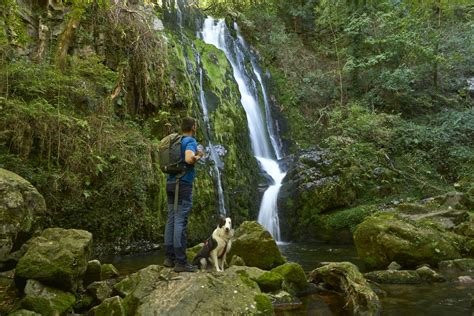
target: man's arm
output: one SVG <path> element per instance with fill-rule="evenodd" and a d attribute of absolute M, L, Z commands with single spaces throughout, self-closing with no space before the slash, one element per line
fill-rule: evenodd
<path fill-rule="evenodd" d="M 200 151 L 195 152 L 191 150 L 186 150 L 185 153 L 185 162 L 189 164 L 194 165 L 203 155 L 204 154 Z"/>

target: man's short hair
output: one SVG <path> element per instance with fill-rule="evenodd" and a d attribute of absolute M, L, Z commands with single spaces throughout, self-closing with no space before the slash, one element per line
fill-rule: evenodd
<path fill-rule="evenodd" d="M 186 117 L 182 119 L 181 128 L 182 132 L 186 133 L 187 132 L 191 132 L 193 127 L 194 126 L 196 122 L 194 118 L 190 117 Z"/>

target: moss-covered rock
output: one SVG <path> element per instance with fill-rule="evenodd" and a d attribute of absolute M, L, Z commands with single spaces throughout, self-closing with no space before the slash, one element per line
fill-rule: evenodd
<path fill-rule="evenodd" d="M 104 300 L 100 305 L 96 306 L 89 311 L 87 315 L 94 316 L 107 316 L 111 315 L 118 316 L 122 316 L 131 315 L 126 312 L 122 298 L 118 296 L 115 296 Z"/>
<path fill-rule="evenodd" d="M 386 284 L 417 284 L 424 283 L 420 276 L 416 271 L 412 270 L 382 270 L 380 271 L 375 271 L 369 272 L 364 274 L 364 277 L 369 280 L 379 283 Z"/>
<path fill-rule="evenodd" d="M 87 288 L 87 292 L 91 294 L 94 299 L 98 302 L 102 302 L 106 299 L 110 297 L 111 297 L 112 291 L 112 286 L 108 283 L 105 281 L 98 281 L 91 283 Z"/>
<path fill-rule="evenodd" d="M 54 228 L 50 228 L 43 231 L 41 235 L 30 240 L 27 244 L 27 250 L 23 257 L 21 257 L 17 265 L 14 277 L 20 281 L 28 279 L 34 279 L 46 284 L 55 286 L 68 291 L 70 290 L 75 291 L 86 270 L 89 259 L 92 249 L 92 236 L 89 232 L 81 230 Z"/>
<path fill-rule="evenodd" d="M 291 294 L 296 295 L 301 292 L 307 289 L 309 284 L 307 280 L 306 275 L 303 269 L 299 264 L 292 262 L 286 263 L 275 268 L 270 271 L 278 274 L 282 276 L 284 280 L 282 287 L 283 289 Z"/>
<path fill-rule="evenodd" d="M 232 257 L 236 255 L 242 258 L 247 266 L 256 267 L 266 270 L 269 270 L 282 264 L 286 261 L 281 254 L 279 249 L 269 232 L 264 229 L 261 225 L 253 221 L 245 221 L 236 229 L 232 246 L 232 248 L 228 256 L 232 261 Z"/>
<path fill-rule="evenodd" d="M 143 299 L 153 291 L 158 285 L 160 281 L 167 280 L 171 270 L 169 269 L 165 269 L 163 266 L 151 265 L 128 276 L 113 287 L 118 292 L 121 297 L 124 297 L 124 305 L 128 313 L 132 314 L 141 303 L 143 303 Z"/>
<path fill-rule="evenodd" d="M 111 264 L 103 264 L 102 263 L 100 272 L 101 278 L 102 281 L 120 276 L 119 272 L 116 267 Z"/>
<path fill-rule="evenodd" d="M 289 171 L 284 179 L 279 198 L 282 238 L 291 240 L 305 238 L 331 238 L 330 234 L 319 234 L 323 231 L 327 233 L 327 228 L 320 215 L 329 210 L 346 206 L 354 200 L 356 196 L 355 188 L 350 181 L 350 172 L 342 173 L 343 168 L 335 168 L 337 157 L 333 157 L 329 151 L 317 148 L 310 150 L 302 151 L 291 159 Z"/>
<path fill-rule="evenodd" d="M 461 235 L 471 238 L 474 238 L 474 219 L 469 219 L 471 220 L 462 223 L 458 225 L 454 228 L 454 232 Z"/>
<path fill-rule="evenodd" d="M 99 260 L 92 260 L 88 262 L 86 271 L 84 277 L 83 281 L 83 285 L 86 287 L 93 282 L 102 280 L 101 279 L 101 264 Z"/>
<path fill-rule="evenodd" d="M 344 306 L 344 310 L 350 314 L 355 315 L 378 315 L 380 312 L 380 302 L 378 297 L 370 287 L 366 280 L 354 264 L 347 262 L 341 262 L 337 263 L 330 263 L 322 267 L 316 269 L 311 272 L 309 276 L 309 282 L 316 283 L 323 283 L 327 287 L 341 293 L 346 303 Z"/>
<path fill-rule="evenodd" d="M 283 276 L 281 274 L 269 271 L 268 271 L 266 272 L 265 272 L 259 277 L 256 280 L 262 292 L 271 292 L 276 291 L 281 289 L 283 280 L 284 280 Z"/>
<path fill-rule="evenodd" d="M 362 260 L 370 267 L 386 267 L 390 262 L 395 261 L 404 266 L 414 266 L 424 263 L 435 265 L 440 261 L 450 259 L 456 259 L 461 257 L 461 250 L 465 241 L 457 235 L 446 231 L 437 226 L 427 223 L 410 221 L 401 218 L 392 213 L 378 213 L 368 218 L 358 226 L 354 233 L 354 240 L 357 251 Z"/>
<path fill-rule="evenodd" d="M 21 245 L 32 236 L 32 235 L 39 227 L 39 218 L 46 210 L 45 200 L 35 187 L 26 180 L 14 173 L 4 169 L 0 168 L 0 270 L 4 270 L 9 267 L 3 267 L 10 258 L 10 253 L 19 250 Z"/>
<path fill-rule="evenodd" d="M 269 297 L 265 294 L 261 293 L 263 294 L 258 294 L 254 296 L 254 299 L 256 303 L 256 308 L 259 315 L 273 315 L 273 309 L 272 302 Z"/>
<path fill-rule="evenodd" d="M 60 290 L 46 286 L 35 280 L 28 280 L 24 290 L 25 296 L 21 301 L 21 307 L 25 309 L 34 311 L 42 315 L 49 316 L 60 315 L 71 309 L 75 302 L 75 296 L 70 293 L 64 292 Z"/>
<path fill-rule="evenodd" d="M 275 311 L 283 311 L 296 309 L 300 308 L 303 304 L 301 300 L 285 291 L 281 290 L 281 291 L 270 293 L 268 295 L 270 298 Z"/>
<path fill-rule="evenodd" d="M 229 264 L 229 266 L 246 266 L 245 262 L 240 256 L 234 255 L 231 260 Z"/>
<path fill-rule="evenodd" d="M 441 275 L 432 269 L 426 266 L 423 266 L 418 268 L 417 267 L 416 271 L 422 280 L 425 282 L 431 283 L 436 282 L 443 282 L 447 280 Z"/>

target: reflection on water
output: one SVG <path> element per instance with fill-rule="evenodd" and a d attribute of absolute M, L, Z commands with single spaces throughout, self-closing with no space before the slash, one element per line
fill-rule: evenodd
<path fill-rule="evenodd" d="M 471 296 L 474 292 L 474 284 L 463 284 L 452 282 L 418 285 L 381 285 L 377 291 L 382 303 L 382 316 L 395 316 L 402 315 L 406 316 L 429 315 L 469 316 L 473 315 L 470 305 Z M 330 245 L 315 243 L 308 244 L 278 243 L 284 256 L 290 261 L 297 262 L 303 266 L 304 270 L 308 272 L 319 266 L 321 262 L 333 262 L 348 261 L 357 265 L 362 272 L 364 270 L 364 266 L 358 257 L 355 248 L 349 245 Z M 282 312 L 277 312 L 277 316 L 310 315 L 343 315 L 340 309 L 343 304 L 338 296 L 330 296 L 312 295 L 302 299 L 304 306 L 297 310 Z M 164 257 L 163 249 L 148 253 L 122 256 L 112 256 L 100 258 L 101 262 L 114 264 L 119 270 L 122 275 L 126 275 L 153 264 L 162 264 Z"/>

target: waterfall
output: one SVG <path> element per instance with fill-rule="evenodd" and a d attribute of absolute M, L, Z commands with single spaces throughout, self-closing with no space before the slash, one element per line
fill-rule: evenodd
<path fill-rule="evenodd" d="M 267 116 L 262 114 L 261 106 L 259 101 L 258 86 L 262 89 L 264 100 L 267 96 L 265 87 L 261 78 L 260 70 L 256 68 L 256 63 L 251 61 L 253 57 L 248 47 L 241 37 L 239 29 L 235 26 L 235 30 L 237 33 L 237 39 L 233 39 L 223 19 L 217 20 L 208 17 L 205 21 L 201 35 L 204 42 L 215 46 L 224 52 L 233 69 L 233 74 L 238 86 L 241 96 L 241 103 L 246 113 L 253 153 L 263 170 L 273 179 L 274 183 L 268 187 L 263 196 L 259 212 L 258 220 L 272 235 L 278 241 L 280 237 L 277 203 L 278 194 L 284 177 L 286 173 L 282 172 L 275 157 L 277 158 L 281 155 L 276 141 L 277 137 L 275 133 L 271 122 L 269 106 L 268 102 L 264 102 L 264 106 Z M 250 58 L 252 68 L 252 72 L 246 68 L 246 62 Z M 271 140 L 273 138 L 276 140 L 274 146 Z M 258 85 L 255 80 L 257 76 Z"/>

